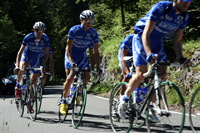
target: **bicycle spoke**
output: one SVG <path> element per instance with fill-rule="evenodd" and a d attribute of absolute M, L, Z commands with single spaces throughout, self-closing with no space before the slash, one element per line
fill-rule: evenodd
<path fill-rule="evenodd" d="M 182 132 L 183 127 L 185 118 L 185 110 L 183 98 L 178 88 L 173 84 L 168 82 L 165 82 L 162 86 L 159 87 L 160 110 L 158 107 L 159 106 L 157 103 L 153 108 L 149 106 L 148 105 L 147 116 L 147 123 L 148 131 L 151 132 L 173 132 L 175 133 Z M 154 121 L 157 120 L 152 116 L 155 116 L 156 115 L 158 119 L 158 121 Z M 165 85 L 164 85 L 165 83 L 167 84 Z"/>
<path fill-rule="evenodd" d="M 76 89 L 78 90 L 74 93 L 75 97 L 75 100 L 72 100 L 73 104 L 72 102 L 73 105 L 72 114 L 72 124 L 74 128 L 77 128 L 80 124 L 82 120 L 85 109 L 87 96 L 87 92 L 85 88 L 84 89 L 83 87 L 82 92 L 81 94 L 78 94 L 79 89 Z"/>
<path fill-rule="evenodd" d="M 128 116 L 126 119 L 122 119 L 119 117 L 118 110 L 120 94 L 120 89 L 121 85 L 126 85 L 128 84 L 123 82 L 121 83 L 120 83 L 114 86 L 114 87 L 110 96 L 109 107 L 109 118 L 111 123 L 111 127 L 113 131 L 113 132 L 117 133 L 115 132 L 124 133 L 122 132 L 126 133 L 130 131 L 128 130 L 130 130 L 132 126 L 132 122 L 131 121 L 130 122 Z"/>
<path fill-rule="evenodd" d="M 42 101 L 43 89 L 41 83 L 37 84 L 36 92 L 37 94 L 37 114 L 41 113 L 40 112 L 41 107 L 42 103 Z"/>
<path fill-rule="evenodd" d="M 27 107 L 28 107 L 30 117 L 34 122 L 37 116 L 37 94 L 35 90 L 35 88 L 33 84 L 31 84 L 30 87 L 31 92 L 30 91 L 29 97 L 30 99 L 29 99 Z M 30 95 L 32 91 L 33 95 L 33 99 L 32 100 Z M 32 113 L 30 109 L 30 108 L 32 107 L 33 111 Z"/>
<path fill-rule="evenodd" d="M 189 119 L 190 125 L 194 133 L 195 132 L 199 132 L 200 130 L 200 86 L 194 93 L 190 102 L 189 109 L 190 109 L 189 112 Z"/>

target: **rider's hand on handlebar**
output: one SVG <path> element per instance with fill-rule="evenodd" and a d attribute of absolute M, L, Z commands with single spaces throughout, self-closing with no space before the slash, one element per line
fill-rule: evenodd
<path fill-rule="evenodd" d="M 18 74 L 19 70 L 19 67 L 15 67 L 14 71 L 13 69 L 14 73 L 14 74 Z"/>
<path fill-rule="evenodd" d="M 148 55 L 147 54 L 146 61 L 149 62 L 151 64 L 153 64 L 156 60 L 157 62 L 158 54 L 152 53 Z"/>
<path fill-rule="evenodd" d="M 129 79 L 131 76 L 131 74 L 129 73 L 126 74 L 126 79 Z"/>
<path fill-rule="evenodd" d="M 178 61 L 180 64 L 184 64 L 184 68 L 190 67 L 189 66 L 190 62 L 191 61 L 186 58 L 186 57 L 181 57 Z"/>
<path fill-rule="evenodd" d="M 97 67 L 98 75 L 101 75 L 103 73 L 102 69 L 98 68 Z"/>

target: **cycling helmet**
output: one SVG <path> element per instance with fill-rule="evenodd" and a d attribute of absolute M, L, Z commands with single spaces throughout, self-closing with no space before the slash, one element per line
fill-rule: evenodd
<path fill-rule="evenodd" d="M 45 24 L 43 22 L 39 21 L 37 22 L 33 25 L 33 29 L 41 29 L 45 30 L 46 28 Z"/>
<path fill-rule="evenodd" d="M 94 19 L 95 18 L 94 13 L 90 10 L 84 10 L 80 15 L 80 19 L 85 19 L 89 18 Z"/>

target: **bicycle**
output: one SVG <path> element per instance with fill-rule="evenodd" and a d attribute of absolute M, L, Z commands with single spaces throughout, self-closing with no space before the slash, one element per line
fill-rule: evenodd
<path fill-rule="evenodd" d="M 189 121 L 192 131 L 195 133 L 198 131 L 200 131 L 200 121 L 199 123 L 200 117 L 200 87 L 198 87 L 193 94 L 189 105 Z"/>
<path fill-rule="evenodd" d="M 73 95 L 70 99 L 70 97 L 68 97 L 69 99 L 68 104 L 66 110 L 66 115 L 62 115 L 59 110 L 59 120 L 62 124 L 64 122 L 68 114 L 68 111 L 71 110 L 72 110 L 72 124 L 73 128 L 77 128 L 80 124 L 82 120 L 84 113 L 86 105 L 87 94 L 87 90 L 86 86 L 83 82 L 83 76 L 84 72 L 89 72 L 93 74 L 97 74 L 98 72 L 91 70 L 90 70 L 87 68 L 80 68 L 76 67 L 74 68 L 75 74 L 74 81 L 72 86 L 74 86 L 76 88 L 73 93 Z M 58 103 L 59 109 L 60 111 L 60 106 L 62 99 L 62 94 L 61 97 Z M 72 68 L 68 77 L 72 77 L 71 76 L 73 72 L 73 68 Z M 78 96 L 80 96 L 80 98 L 78 101 Z"/>
<path fill-rule="evenodd" d="M 36 84 L 37 91 L 37 95 L 36 93 L 37 97 L 37 114 L 41 113 L 40 112 L 42 102 L 43 96 L 43 91 L 44 87 L 42 85 L 41 78 L 44 76 L 39 76 L 37 80 L 37 86 Z M 51 73 L 47 72 L 44 73 L 47 75 L 51 75 Z M 52 79 L 52 76 L 51 76 L 49 81 L 53 80 Z"/>
<path fill-rule="evenodd" d="M 132 92 L 131 99 L 128 104 L 128 108 L 126 112 L 127 116 L 126 119 L 122 119 L 119 117 L 118 110 L 120 94 L 120 86 L 124 84 L 127 88 L 129 83 L 123 82 L 119 82 L 115 84 L 111 92 L 109 103 L 109 118 L 111 123 L 111 127 L 114 132 L 127 132 L 127 133 L 131 130 L 132 126 L 141 128 L 146 122 L 147 132 L 182 132 L 185 120 L 185 110 L 184 101 L 181 93 L 178 87 L 174 84 L 170 82 L 160 80 L 159 69 L 160 65 L 174 66 L 183 68 L 182 74 L 179 79 L 185 74 L 185 70 L 182 64 L 166 63 L 156 62 L 150 66 L 147 72 L 142 75 L 146 78 L 151 74 L 149 84 L 145 84 L 143 81 L 140 85 L 142 89 L 145 86 L 148 90 L 144 97 L 142 101 L 138 103 L 137 102 L 133 103 L 134 99 L 134 95 Z M 149 117 L 150 117 L 151 109 L 150 105 L 152 98 L 156 94 L 157 105 L 153 108 L 156 109 L 156 113 L 160 121 L 160 122 L 156 123 L 152 122 Z M 174 115 L 176 110 L 179 114 Z M 176 108 L 172 105 L 176 103 Z M 173 109 L 175 111 L 170 111 Z"/>
<path fill-rule="evenodd" d="M 34 85 L 30 80 L 30 72 L 28 71 L 33 70 L 42 70 L 39 68 L 26 68 L 24 69 L 20 69 L 20 71 L 25 71 L 26 74 L 22 77 L 26 79 L 26 83 L 24 84 L 22 84 L 21 89 L 21 96 L 20 98 L 16 98 L 15 96 L 15 102 L 19 116 L 22 117 L 24 113 L 24 106 L 27 106 L 27 115 L 28 113 L 30 117 L 34 122 L 37 116 L 37 88 L 38 90 L 37 86 L 36 89 Z M 32 114 L 29 110 L 29 107 L 32 106 L 34 110 L 34 111 Z M 30 101 L 31 97 L 31 94 L 33 97 L 32 101 L 31 99 Z"/>

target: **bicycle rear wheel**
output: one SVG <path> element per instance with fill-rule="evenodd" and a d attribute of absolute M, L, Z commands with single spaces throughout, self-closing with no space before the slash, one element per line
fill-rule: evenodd
<path fill-rule="evenodd" d="M 63 95 L 61 95 L 61 97 L 58 102 L 59 109 L 58 112 L 59 119 L 60 123 L 63 123 L 65 120 L 68 114 L 68 111 L 69 105 L 67 105 L 66 110 L 66 114 L 64 115 L 60 113 L 60 107 L 62 100 Z"/>
<path fill-rule="evenodd" d="M 24 96 L 21 91 L 21 95 L 22 94 L 20 99 L 15 97 L 15 102 L 17 110 L 19 116 L 22 117 L 24 112 L 24 104 L 23 99 L 24 101 Z"/>
<path fill-rule="evenodd" d="M 37 116 L 37 93 L 33 84 L 32 83 L 29 85 L 30 89 L 29 87 L 30 91 L 29 89 L 28 100 L 29 100 L 27 104 L 27 109 L 30 117 L 34 122 Z M 31 108 L 29 107 L 32 107 L 34 111 L 33 112 L 32 114 L 29 109 Z M 31 99 L 31 94 L 30 96 L 31 92 L 33 95 L 33 99 Z"/>
<path fill-rule="evenodd" d="M 122 82 L 118 83 L 113 87 L 112 92 L 110 96 L 109 103 L 109 117 L 111 125 L 111 127 L 114 133 L 126 133 L 124 132 L 128 133 L 132 127 L 132 123 L 133 123 L 128 117 L 125 119 L 121 119 L 118 113 L 118 109 L 120 98 L 120 91 L 121 85 L 123 85 L 127 86 L 128 84 L 125 82 Z"/>
<path fill-rule="evenodd" d="M 43 97 L 42 98 L 43 94 L 43 88 L 41 83 L 38 83 L 36 89 L 36 91 L 37 95 L 36 93 L 37 97 L 37 114 L 41 113 L 40 112 L 41 107 L 42 103 L 42 99 Z"/>
<path fill-rule="evenodd" d="M 198 131 L 199 133 L 200 129 L 200 86 L 194 93 L 192 96 L 189 106 L 189 119 L 190 125 L 194 133 Z"/>
<path fill-rule="evenodd" d="M 73 96 L 72 103 L 70 104 L 73 104 L 72 113 L 72 122 L 73 128 L 77 128 L 80 124 L 82 120 L 86 105 L 87 93 L 86 88 L 85 84 L 81 91 L 81 94 L 77 94 L 80 93 L 79 90 L 81 88 L 77 88 L 74 94 L 76 96 Z"/>
<path fill-rule="evenodd" d="M 150 102 L 151 102 L 154 95 L 151 96 L 148 104 L 147 115 L 147 131 L 150 132 L 163 132 L 178 133 L 182 132 L 185 120 L 185 110 L 184 101 L 181 93 L 178 87 L 172 83 L 168 82 L 162 82 L 160 87 L 159 88 L 159 96 L 160 108 L 159 110 L 159 105 L 154 105 L 154 108 L 150 107 Z M 153 122 L 152 118 L 153 114 L 154 116 L 156 115 L 159 120 L 159 122 Z"/>

